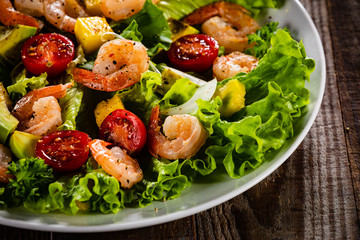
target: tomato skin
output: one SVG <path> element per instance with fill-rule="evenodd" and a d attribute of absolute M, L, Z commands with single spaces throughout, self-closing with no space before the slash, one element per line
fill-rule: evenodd
<path fill-rule="evenodd" d="M 22 61 L 24 65 L 27 70 L 35 75 L 39 75 L 42 73 L 46 72 L 49 77 L 54 77 L 60 75 L 66 68 L 68 63 L 74 59 L 75 53 L 75 48 L 73 42 L 68 38 L 62 35 L 55 33 L 46 33 L 44 34 L 40 34 L 33 36 L 26 40 L 22 47 L 21 52 Z"/>
<path fill-rule="evenodd" d="M 188 71 L 201 72 L 205 71 L 211 67 L 218 54 L 219 46 L 217 41 L 211 37 L 203 34 L 189 34 L 191 35 L 186 35 L 178 39 L 172 43 L 170 48 L 167 52 L 167 55 L 172 65 L 177 68 L 183 71 Z"/>
<path fill-rule="evenodd" d="M 57 131 L 43 137 L 37 142 L 35 149 L 35 153 L 38 158 L 44 159 L 45 163 L 50 166 L 55 170 L 59 172 L 66 172 L 75 170 L 81 167 L 87 160 L 89 156 L 89 147 L 88 145 L 91 139 L 86 133 L 80 131 L 74 130 L 63 130 L 61 131 Z"/>
<path fill-rule="evenodd" d="M 128 155 L 136 154 L 140 152 L 144 146 L 146 142 L 147 134 L 146 128 L 142 121 L 136 115 L 129 111 L 124 109 L 117 109 L 108 115 L 103 121 L 100 127 L 100 138 L 108 142 L 111 142 L 119 146 L 128 151 Z"/>

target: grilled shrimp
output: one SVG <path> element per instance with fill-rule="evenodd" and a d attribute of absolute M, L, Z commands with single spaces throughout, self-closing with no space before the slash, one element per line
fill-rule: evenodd
<path fill-rule="evenodd" d="M 171 160 L 180 159 L 186 159 L 195 155 L 205 142 L 207 138 L 207 133 L 197 118 L 187 114 L 169 116 L 164 120 L 163 130 L 164 134 L 160 133 L 161 125 L 160 127 L 159 106 L 155 106 L 152 110 L 149 122 L 148 133 L 148 144 L 149 152 L 155 157 L 160 157 Z"/>
<path fill-rule="evenodd" d="M 215 3 L 205 6 L 196 10 L 183 19 L 185 22 L 191 25 L 202 24 L 201 28 L 202 32 L 216 39 L 220 45 L 225 47 L 225 52 L 228 53 L 235 51 L 243 51 L 249 47 L 247 35 L 250 34 L 255 33 L 259 26 L 255 20 L 251 17 L 246 9 L 234 3 L 226 2 L 215 2 Z"/>
<path fill-rule="evenodd" d="M 77 17 L 84 17 L 88 16 L 84 8 L 75 0 L 15 0 L 14 4 L 17 10 L 23 13 L 26 13 L 34 17 L 39 17 L 44 16 L 49 23 L 53 25 L 62 30 L 73 33 Z"/>
<path fill-rule="evenodd" d="M 132 85 L 140 80 L 142 73 L 149 69 L 149 58 L 145 47 L 141 43 L 124 39 L 115 39 L 102 45 L 100 49 L 92 71 L 86 70 L 87 69 L 74 68 L 72 72 L 75 81 L 93 89 L 104 91 L 116 91 Z"/>
<path fill-rule="evenodd" d="M 143 176 L 143 173 L 137 161 L 125 153 L 121 148 L 116 146 L 111 148 L 111 150 L 106 147 L 113 144 L 106 142 L 102 140 L 95 139 L 90 142 L 89 145 L 92 154 L 94 158 L 102 168 L 105 172 L 114 177 L 120 182 L 122 187 L 127 188 L 131 188 L 133 185 L 142 180 Z"/>
<path fill-rule="evenodd" d="M 102 12 L 106 17 L 111 18 L 111 19 L 116 21 L 126 19 L 137 13 L 143 8 L 145 1 L 146 0 L 102 0 L 101 3 L 100 8 Z M 154 0 L 151 2 L 156 3 L 160 0 Z"/>
<path fill-rule="evenodd" d="M 20 24 L 35 27 L 39 29 L 40 28 L 39 24 L 36 19 L 31 16 L 19 11 L 15 10 L 10 0 L 0 0 L 0 10 L 1 8 L 0 21 L 1 23 L 7 26 L 14 26 Z"/>
<path fill-rule="evenodd" d="M 34 102 L 32 110 L 33 110 L 33 114 L 29 121 L 23 123 L 22 126 L 26 129 L 22 129 L 26 132 L 36 135 L 43 136 L 51 133 L 55 131 L 62 123 L 61 109 L 59 104 L 56 98 L 52 96 L 47 96 L 49 97 L 44 97 Z"/>
<path fill-rule="evenodd" d="M 11 151 L 6 147 L 4 145 L 0 144 L 0 182 L 4 183 L 8 183 L 10 178 L 13 176 L 11 175 L 6 173 L 8 170 L 9 163 L 11 160 Z"/>
<path fill-rule="evenodd" d="M 233 52 L 228 55 L 226 55 L 219 57 L 214 61 L 213 66 L 213 74 L 215 78 L 219 81 L 232 77 L 241 72 L 243 72 L 247 73 L 254 69 L 257 65 L 258 63 L 258 59 L 250 55 L 245 54 L 240 52 Z"/>
<path fill-rule="evenodd" d="M 60 114 L 60 119 L 61 119 L 61 111 L 62 110 L 58 111 L 60 107 L 55 106 L 55 103 L 58 105 L 57 100 L 65 96 L 67 89 L 71 87 L 73 83 L 69 83 L 63 85 L 61 84 L 42 88 L 33 90 L 29 92 L 17 102 L 12 111 L 12 113 L 19 121 L 18 130 L 25 130 L 30 128 L 34 125 L 34 129 L 38 129 L 38 132 L 41 126 L 42 132 L 50 133 L 44 130 L 50 122 L 56 123 L 53 125 L 59 125 L 58 121 L 55 121 L 59 116 L 45 115 L 48 110 L 50 115 L 50 113 L 56 113 L 56 115 Z M 44 100 L 38 101 L 41 99 L 49 96 L 53 96 L 55 98 L 55 102 L 54 102 L 52 98 L 47 98 Z M 47 123 L 45 116 L 51 118 Z M 47 101 L 51 101 L 48 104 Z M 38 135 L 44 135 L 43 133 Z M 41 124 L 37 126 L 37 124 Z"/>

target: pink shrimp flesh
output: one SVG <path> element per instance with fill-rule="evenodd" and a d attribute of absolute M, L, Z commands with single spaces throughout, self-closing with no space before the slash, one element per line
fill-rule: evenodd
<path fill-rule="evenodd" d="M 92 71 L 78 68 L 74 68 L 72 72 L 75 81 L 93 89 L 104 91 L 117 91 L 132 85 L 139 81 L 141 77 L 141 74 L 147 70 L 149 66 L 149 58 L 147 54 L 146 49 L 141 43 L 124 39 L 116 39 L 103 44 L 100 49 Z"/>
<path fill-rule="evenodd" d="M 12 111 L 12 113 L 19 121 L 24 123 L 28 121 L 31 117 L 33 113 L 33 108 L 34 102 L 35 102 L 41 98 L 51 96 L 56 97 L 54 98 L 59 99 L 65 96 L 68 88 L 69 88 L 74 84 L 70 83 L 66 83 L 68 84 L 62 84 L 51 86 L 45 87 L 38 89 L 33 90 L 29 92 L 25 95 L 17 102 Z M 21 122 L 19 125 L 22 126 Z"/>
<path fill-rule="evenodd" d="M 135 184 L 143 179 L 143 173 L 137 161 L 128 155 L 119 147 L 113 147 L 111 150 L 106 147 L 113 144 L 97 139 L 90 141 L 89 146 L 92 154 L 94 158 L 102 168 L 105 172 L 114 177 L 120 182 L 122 187 L 127 188 L 131 188 Z"/>
<path fill-rule="evenodd" d="M 40 27 L 38 21 L 34 18 L 28 15 L 21 12 L 15 10 L 10 0 L 0 0 L 0 7 L 1 11 L 0 18 L 0 22 L 7 26 L 15 26 L 19 24 L 28 26 L 32 26 L 37 28 L 39 29 Z"/>
<path fill-rule="evenodd" d="M 164 134 L 160 132 L 161 127 L 161 123 L 159 115 L 159 106 L 157 106 L 152 109 L 148 128 L 148 148 L 150 153 L 155 157 L 160 157 L 171 160 L 180 159 L 186 159 L 195 155 L 203 145 L 207 138 L 207 132 L 196 117 L 186 114 L 168 116 L 165 120 L 163 127 Z"/>

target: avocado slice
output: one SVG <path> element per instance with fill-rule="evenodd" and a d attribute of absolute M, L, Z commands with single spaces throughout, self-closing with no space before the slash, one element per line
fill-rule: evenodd
<path fill-rule="evenodd" d="M 11 29 L 10 27 L 0 26 L 0 81 L 10 84 L 10 72 L 13 67 L 21 61 L 20 50 L 24 41 L 29 37 L 35 34 L 37 30 L 37 28 L 29 26 L 19 25 Z"/>
<path fill-rule="evenodd" d="M 8 108 L 12 103 L 11 102 L 6 90 L 5 89 L 2 82 L 0 82 L 0 143 L 5 143 L 8 137 L 16 128 L 19 122 L 10 112 Z"/>
<path fill-rule="evenodd" d="M 217 90 L 215 91 L 214 98 L 218 96 L 220 97 L 222 101 L 222 105 L 218 110 L 221 115 L 222 116 L 227 118 L 232 116 L 234 113 L 240 111 L 244 106 L 245 108 L 245 96 L 246 92 L 245 89 L 245 85 L 236 79 L 233 79 L 228 81 L 223 85 L 218 86 Z"/>
<path fill-rule="evenodd" d="M 35 150 L 36 143 L 41 139 L 41 136 L 39 136 L 24 132 L 16 130 L 10 137 L 9 143 L 11 151 L 12 151 L 15 156 L 19 159 L 25 158 L 36 157 Z"/>
<path fill-rule="evenodd" d="M 17 25 L 16 27 L 11 29 L 6 27 L 1 27 L 0 30 L 0 54 L 1 58 L 6 60 L 11 61 L 14 59 L 14 54 L 15 52 L 19 53 L 20 52 L 18 48 L 22 46 L 18 46 L 25 41 L 28 38 L 36 33 L 37 29 L 37 28 L 29 26 L 21 25 Z"/>

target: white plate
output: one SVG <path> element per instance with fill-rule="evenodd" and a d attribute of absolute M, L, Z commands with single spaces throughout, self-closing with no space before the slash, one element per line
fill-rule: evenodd
<path fill-rule="evenodd" d="M 125 209 L 116 214 L 102 215 L 104 214 L 82 215 L 71 216 L 60 214 L 37 214 L 27 211 L 22 208 L 12 209 L 5 211 L 0 211 L 0 224 L 15 227 L 35 230 L 63 232 L 98 232 L 122 230 L 137 228 L 159 224 L 182 218 L 216 206 L 242 193 L 262 180 L 270 174 L 282 164 L 296 149 L 305 137 L 314 121 L 320 107 L 324 91 L 326 78 L 325 61 L 322 44 L 317 31 L 311 19 L 301 4 L 296 0 L 288 0 L 286 4 L 283 8 L 276 10 L 270 10 L 267 15 L 271 17 L 271 21 L 278 21 L 281 26 L 287 26 L 296 37 L 302 38 L 308 56 L 313 58 L 316 62 L 316 66 L 315 70 L 312 74 L 310 83 L 307 83 L 307 87 L 310 91 L 310 102 L 306 112 L 301 121 L 296 127 L 295 136 L 269 161 L 265 161 L 259 168 L 247 175 L 239 179 L 232 179 L 224 174 L 215 178 L 210 176 L 207 182 L 203 182 L 194 184 L 183 192 L 179 198 L 165 202 L 156 202 L 148 207 L 132 209 L 132 208 Z"/>

